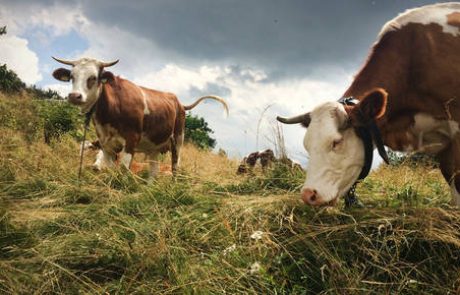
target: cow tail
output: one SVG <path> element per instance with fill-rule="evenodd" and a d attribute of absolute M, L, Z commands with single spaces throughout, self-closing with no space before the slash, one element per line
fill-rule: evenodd
<path fill-rule="evenodd" d="M 228 115 L 229 111 L 228 106 L 224 99 L 221 98 L 217 96 L 211 95 L 207 95 L 209 96 L 205 96 L 201 97 L 195 101 L 195 102 L 190 105 L 185 105 L 183 106 L 185 110 L 191 110 L 204 100 L 207 99 L 212 99 L 221 103 L 223 106 L 228 117 Z"/>

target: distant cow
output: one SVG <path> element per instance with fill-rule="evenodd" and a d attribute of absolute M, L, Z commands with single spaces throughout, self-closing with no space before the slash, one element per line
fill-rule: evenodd
<path fill-rule="evenodd" d="M 266 149 L 266 150 L 250 153 L 248 156 L 244 157 L 242 161 L 237 170 L 238 175 L 239 174 L 244 174 L 242 173 L 252 172 L 253 169 L 258 161 L 259 161 L 261 166 L 264 171 L 274 163 L 278 161 L 275 156 L 273 151 L 270 149 Z"/>
<path fill-rule="evenodd" d="M 72 81 L 73 90 L 68 97 L 69 102 L 80 107 L 82 112 L 90 116 L 95 126 L 101 149 L 93 166 L 97 169 L 105 167 L 112 167 L 118 153 L 120 153 L 120 162 L 129 168 L 135 152 L 143 152 L 152 160 L 151 169 L 151 175 L 155 176 L 158 172 L 159 168 L 157 157 L 161 152 L 172 151 L 172 172 L 176 171 L 179 160 L 180 149 L 184 139 L 185 117 L 185 111 L 192 109 L 202 101 L 208 98 L 220 102 L 228 113 L 228 107 L 223 99 L 215 96 L 205 96 L 200 98 L 192 104 L 187 106 L 182 105 L 174 94 L 159 91 L 139 86 L 125 79 L 115 76 L 104 68 L 112 66 L 119 61 L 103 62 L 92 59 L 84 58 L 74 61 L 64 60 L 52 57 L 58 62 L 72 66 L 71 70 L 63 68 L 56 69 L 52 74 L 56 79 L 62 81 Z"/>
<path fill-rule="evenodd" d="M 368 174 L 372 161 L 373 147 L 377 147 L 382 157 L 387 158 L 383 144 L 394 150 L 405 151 L 420 151 L 435 155 L 439 159 L 441 171 L 447 182 L 451 184 L 453 204 L 460 205 L 460 134 L 459 130 L 460 114 L 460 3 L 441 3 L 410 10 L 390 21 L 383 28 L 364 66 L 355 77 L 351 85 L 338 102 L 328 102 L 321 104 L 310 112 L 290 118 L 277 117 L 279 121 L 289 124 L 299 123 L 308 128 L 303 143 L 310 156 L 306 181 L 302 189 L 302 198 L 307 204 L 318 205 L 336 202 L 339 197 L 347 194 L 357 180 L 363 178 Z"/>

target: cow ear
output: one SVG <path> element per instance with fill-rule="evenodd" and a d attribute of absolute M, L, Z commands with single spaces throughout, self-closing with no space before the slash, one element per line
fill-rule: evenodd
<path fill-rule="evenodd" d="M 355 125 L 365 125 L 371 121 L 381 118 L 385 113 L 387 104 L 387 100 L 388 94 L 383 88 L 377 88 L 365 94 L 363 99 L 360 102 L 360 103 L 353 108 L 350 115 L 352 123 Z"/>
<path fill-rule="evenodd" d="M 114 76 L 112 72 L 108 71 L 103 71 L 100 76 L 100 80 L 103 84 L 104 83 L 110 82 L 114 80 Z"/>
<path fill-rule="evenodd" d="M 52 74 L 54 78 L 60 81 L 67 82 L 71 80 L 71 71 L 67 69 L 63 68 L 57 68 Z"/>

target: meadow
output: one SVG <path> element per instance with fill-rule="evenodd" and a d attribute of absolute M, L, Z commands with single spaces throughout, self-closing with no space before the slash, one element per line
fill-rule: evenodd
<path fill-rule="evenodd" d="M 236 176 L 238 160 L 187 144 L 182 151 L 181 169 L 176 179 L 166 173 L 149 182 L 146 172 L 135 174 L 120 168 L 96 173 L 89 168 L 95 156 L 94 150 L 86 153 L 82 178 L 78 181 L 79 145 L 70 133 L 48 145 L 43 141 L 43 123 L 37 113 L 37 104 L 28 95 L 0 95 L 0 294 L 460 294 L 460 211 L 450 206 L 450 191 L 436 167 L 411 163 L 380 167 L 358 186 L 357 192 L 366 207 L 345 210 L 341 201 L 337 208 L 311 208 L 300 202 L 299 191 L 305 177 L 305 172 L 277 165 L 265 173 L 257 169 L 253 175 Z M 162 160 L 167 165 L 170 159 L 166 155 Z M 136 160 L 143 162 L 142 154 Z"/>

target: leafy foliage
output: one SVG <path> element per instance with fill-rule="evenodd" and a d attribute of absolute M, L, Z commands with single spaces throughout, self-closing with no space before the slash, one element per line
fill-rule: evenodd
<path fill-rule="evenodd" d="M 6 64 L 4 64 L 0 66 L 0 91 L 4 92 L 5 93 L 15 93 L 25 89 L 26 85 L 21 80 L 14 71 L 8 69 Z"/>
<path fill-rule="evenodd" d="M 44 138 L 45 142 L 49 144 L 52 139 L 59 139 L 64 134 L 68 133 L 73 137 L 79 140 L 81 139 L 82 135 L 80 131 L 80 127 L 83 126 L 83 116 L 81 116 L 78 109 L 65 101 L 59 100 L 40 100 L 36 102 L 39 104 L 39 114 L 43 122 Z"/>
<path fill-rule="evenodd" d="M 213 130 L 208 127 L 208 123 L 202 117 L 194 116 L 190 114 L 187 114 L 185 124 L 185 141 L 193 143 L 200 148 L 204 149 L 211 148 L 215 147 L 217 141 L 209 135 L 213 133 Z"/>

